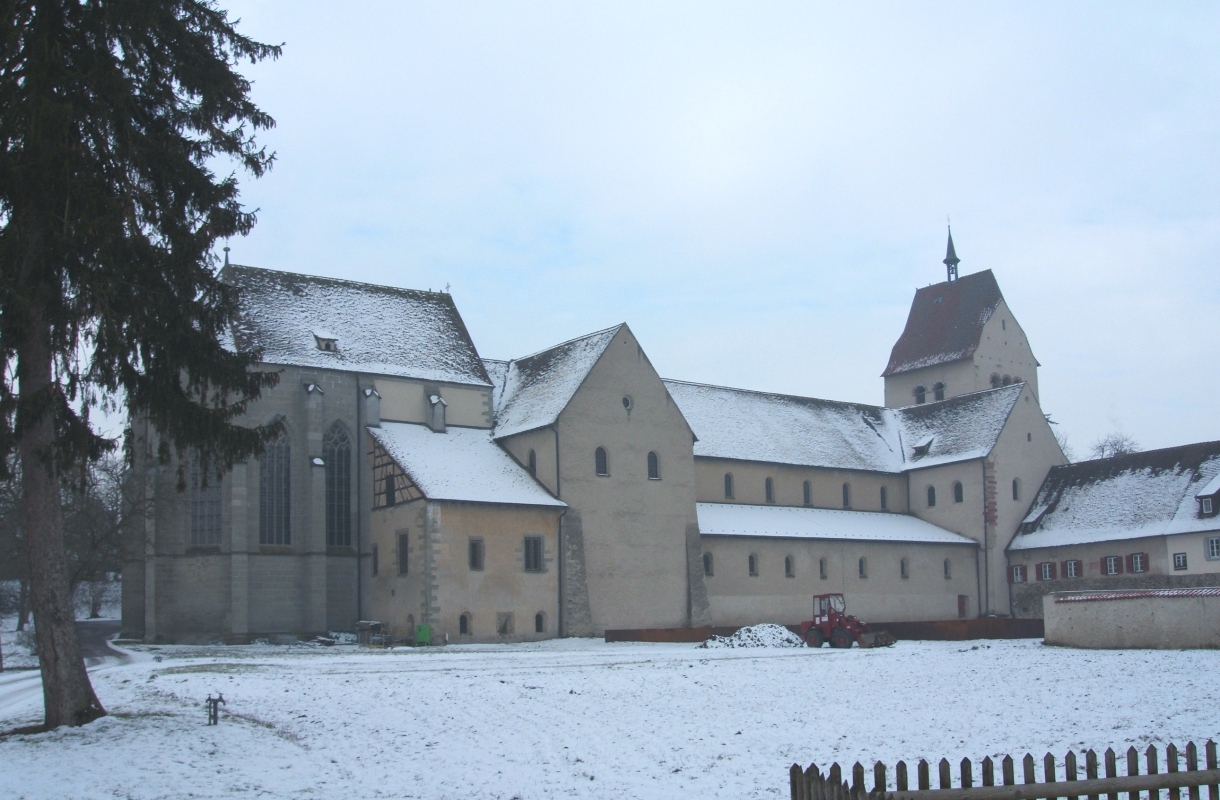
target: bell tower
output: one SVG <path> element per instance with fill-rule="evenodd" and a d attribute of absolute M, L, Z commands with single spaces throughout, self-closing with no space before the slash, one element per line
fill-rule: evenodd
<path fill-rule="evenodd" d="M 958 265 L 961 261 L 956 255 L 950 227 L 949 226 L 946 256 L 943 262 L 946 266 L 947 270 L 947 278 L 948 282 L 953 282 L 957 280 L 958 276 Z"/>

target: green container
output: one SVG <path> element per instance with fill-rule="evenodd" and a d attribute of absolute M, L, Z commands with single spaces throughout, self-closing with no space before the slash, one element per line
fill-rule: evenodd
<path fill-rule="evenodd" d="M 418 625 L 415 630 L 416 636 L 415 641 L 416 645 L 428 645 L 431 641 L 431 627 L 428 625 Z"/>

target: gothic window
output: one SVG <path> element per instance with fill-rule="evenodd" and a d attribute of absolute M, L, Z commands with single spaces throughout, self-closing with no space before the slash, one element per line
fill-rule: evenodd
<path fill-rule="evenodd" d="M 325 497 L 327 546 L 351 547 L 351 485 L 352 451 L 350 438 L 341 425 L 335 422 L 323 437 L 323 458 L 325 465 Z"/>
<path fill-rule="evenodd" d="M 812 487 L 810 481 L 806 480 L 803 484 L 803 501 L 804 505 L 808 506 L 812 505 Z"/>
<path fill-rule="evenodd" d="M 768 503 L 775 503 L 774 484 L 772 478 L 769 477 L 765 479 L 765 501 Z"/>
<path fill-rule="evenodd" d="M 546 629 L 545 626 L 545 617 L 542 612 L 538 612 L 535 616 L 535 633 L 544 633 Z"/>
<path fill-rule="evenodd" d="M 275 441 L 267 444 L 260 458 L 260 517 L 259 542 L 263 545 L 291 545 L 290 514 L 291 509 L 290 488 L 290 469 L 291 449 L 288 436 L 282 433 Z"/>
<path fill-rule="evenodd" d="M 653 452 L 649 452 L 647 458 L 647 466 L 648 478 L 651 480 L 660 480 L 659 467 L 659 459 L 657 453 Z"/>
<path fill-rule="evenodd" d="M 748 561 L 749 575 L 754 576 L 758 576 L 758 560 L 756 554 L 749 554 Z"/>
<path fill-rule="evenodd" d="M 955 482 L 953 487 L 954 501 L 956 503 L 962 503 L 964 500 L 964 491 L 963 484 L 959 481 Z"/>
<path fill-rule="evenodd" d="M 842 504 L 843 508 L 851 508 L 851 488 L 849 483 L 844 483 L 842 486 Z"/>
<path fill-rule="evenodd" d="M 945 398 L 945 386 L 943 382 L 938 382 L 933 385 L 934 399 L 937 401 L 943 401 Z"/>
<path fill-rule="evenodd" d="M 791 578 L 795 576 L 794 569 L 794 560 L 792 556 L 786 556 L 784 561 L 785 569 L 785 576 Z"/>
<path fill-rule="evenodd" d="M 221 542 L 221 481 L 216 475 L 206 475 L 201 468 L 197 457 L 192 456 L 190 463 L 190 483 L 191 487 L 190 510 L 190 546 L 219 546 Z M 202 485 L 207 477 L 207 486 Z"/>
<path fill-rule="evenodd" d="M 463 613 L 459 619 L 459 635 L 471 635 L 471 618 L 469 614 Z"/>
<path fill-rule="evenodd" d="M 926 389 L 923 385 L 919 385 L 914 388 L 913 392 L 917 404 L 924 404 L 926 401 Z"/>
<path fill-rule="evenodd" d="M 731 473 L 726 473 L 724 476 L 724 495 L 725 499 L 733 499 L 734 495 L 733 481 L 733 477 Z"/>
<path fill-rule="evenodd" d="M 530 473 L 536 476 L 537 470 L 537 458 L 535 450 L 531 449 L 528 454 L 527 467 Z"/>
<path fill-rule="evenodd" d="M 606 449 L 602 446 L 595 449 L 595 473 L 599 476 L 608 476 L 608 458 Z"/>
<path fill-rule="evenodd" d="M 935 507 L 936 503 L 936 494 L 934 486 L 928 486 L 926 491 L 927 497 L 927 507 Z"/>

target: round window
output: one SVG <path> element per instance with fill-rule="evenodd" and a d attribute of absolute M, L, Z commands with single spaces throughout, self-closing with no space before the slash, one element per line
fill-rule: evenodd
<path fill-rule="evenodd" d="M 622 398 L 622 403 L 623 407 L 627 410 L 631 410 L 633 406 L 633 401 L 630 396 L 624 395 Z"/>

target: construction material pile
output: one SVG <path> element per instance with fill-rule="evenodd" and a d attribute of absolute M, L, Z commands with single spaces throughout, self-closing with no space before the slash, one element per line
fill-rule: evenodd
<path fill-rule="evenodd" d="M 713 636 L 698 646 L 702 648 L 753 648 L 776 647 L 803 647 L 807 646 L 802 638 L 785 627 L 774 624 L 760 624 L 739 629 L 732 635 L 727 637 Z"/>

